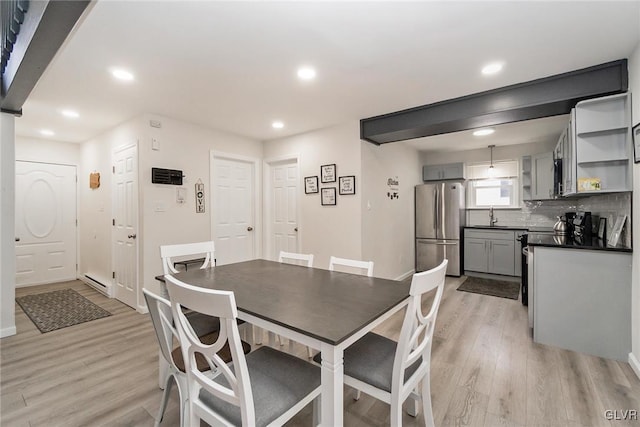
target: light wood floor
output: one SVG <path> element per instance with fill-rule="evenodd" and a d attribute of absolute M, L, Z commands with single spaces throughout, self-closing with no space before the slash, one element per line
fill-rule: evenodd
<path fill-rule="evenodd" d="M 532 343 L 527 324 L 526 309 L 517 301 L 456 291 L 460 279 L 448 278 L 444 297 L 437 320 L 432 359 L 432 390 L 434 414 L 438 426 L 639 426 L 640 421 L 606 421 L 604 410 L 640 410 L 640 382 L 627 364 Z M 17 305 L 16 309 L 17 335 L 0 340 L 0 425 L 13 427 L 30 426 L 152 426 L 161 398 L 157 370 L 157 344 L 149 319 L 115 300 L 107 298 L 80 282 L 17 289 L 17 296 L 70 287 L 114 314 L 109 317 L 44 334 L 39 332 Z M 365 395 L 358 401 L 353 401 L 353 390 L 345 390 L 345 426 L 382 426 L 388 424 L 389 406 Z M 376 330 L 381 334 L 397 339 L 402 318 L 400 313 Z M 175 387 L 174 395 L 161 426 L 178 426 L 179 416 Z M 310 405 L 290 422 L 290 426 L 307 426 L 312 422 Z M 422 416 L 415 419 L 405 415 L 405 425 L 424 425 Z M 306 351 L 301 345 L 296 351 L 301 355 Z"/>

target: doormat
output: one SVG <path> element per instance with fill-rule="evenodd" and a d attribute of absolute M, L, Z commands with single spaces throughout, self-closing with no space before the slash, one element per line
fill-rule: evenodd
<path fill-rule="evenodd" d="M 517 300 L 520 292 L 520 283 L 518 282 L 505 281 L 469 276 L 456 290 L 475 293 Z"/>
<path fill-rule="evenodd" d="M 106 317 L 112 314 L 93 303 L 72 289 L 64 289 L 55 291 L 18 297 L 16 301 L 39 330 L 44 333 L 86 322 Z"/>

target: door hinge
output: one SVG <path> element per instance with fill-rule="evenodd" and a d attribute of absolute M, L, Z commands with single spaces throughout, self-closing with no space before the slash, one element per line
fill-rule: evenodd
<path fill-rule="evenodd" d="M 76 262 L 76 271 L 78 271 L 78 265 Z"/>
<path fill-rule="evenodd" d="M 78 221 L 76 218 L 75 222 L 76 228 L 78 225 Z"/>
<path fill-rule="evenodd" d="M 78 177 L 79 176 L 75 175 L 75 180 L 76 184 L 78 181 Z"/>
<path fill-rule="evenodd" d="M 115 174 L 115 166 L 112 166 L 112 173 Z"/>
<path fill-rule="evenodd" d="M 116 274 L 115 276 L 115 272 L 116 271 L 112 272 L 112 278 L 114 278 L 115 280 Z"/>
<path fill-rule="evenodd" d="M 112 219 L 112 226 L 115 226 L 115 219 Z"/>

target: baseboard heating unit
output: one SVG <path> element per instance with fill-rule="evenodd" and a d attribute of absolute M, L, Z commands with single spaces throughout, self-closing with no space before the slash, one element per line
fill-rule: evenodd
<path fill-rule="evenodd" d="M 102 281 L 93 276 L 89 274 L 86 274 L 80 279 L 84 282 L 95 289 L 102 293 L 108 297 L 113 297 L 112 292 L 112 288 L 110 284 L 106 284 Z"/>

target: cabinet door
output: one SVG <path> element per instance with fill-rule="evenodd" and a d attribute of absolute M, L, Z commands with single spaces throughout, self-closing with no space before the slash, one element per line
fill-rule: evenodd
<path fill-rule="evenodd" d="M 450 164 L 442 165 L 443 179 L 460 179 L 464 178 L 463 169 L 463 163 L 456 163 Z"/>
<path fill-rule="evenodd" d="M 468 238 L 464 238 L 464 270 L 468 271 L 483 272 L 488 272 L 488 251 L 489 247 L 487 239 Z"/>
<path fill-rule="evenodd" d="M 426 181 L 437 181 L 441 179 L 441 170 L 440 166 L 436 165 L 426 165 L 424 166 L 423 167 L 423 180 Z"/>
<path fill-rule="evenodd" d="M 514 240 L 490 240 L 489 261 L 489 266 L 488 271 L 489 273 L 514 276 L 515 266 Z"/>
<path fill-rule="evenodd" d="M 554 169 L 553 162 L 553 152 L 532 155 L 532 195 L 534 200 L 538 200 L 553 199 L 553 173 Z"/>

